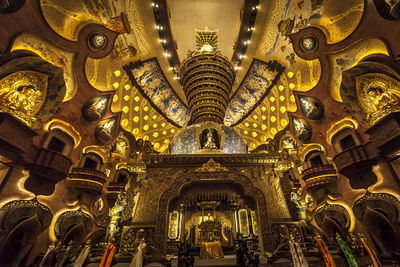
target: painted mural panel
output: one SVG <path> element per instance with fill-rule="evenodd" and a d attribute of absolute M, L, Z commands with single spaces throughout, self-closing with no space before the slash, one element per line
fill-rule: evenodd
<path fill-rule="evenodd" d="M 238 88 L 231 100 L 229 104 L 225 115 L 224 124 L 228 126 L 233 126 L 241 122 L 264 98 L 279 79 L 284 69 L 284 68 L 279 62 L 275 61 L 264 62 L 256 59 L 254 59 L 247 74 Z"/>
<path fill-rule="evenodd" d="M 189 110 L 179 97 L 177 95 L 174 90 L 168 82 L 163 73 L 156 57 L 142 62 L 137 62 L 124 68 L 127 70 L 129 76 L 135 80 L 131 82 L 138 84 L 137 85 L 146 98 L 148 98 L 153 106 L 159 110 L 171 122 L 181 127 L 185 126 L 188 122 L 190 118 Z"/>

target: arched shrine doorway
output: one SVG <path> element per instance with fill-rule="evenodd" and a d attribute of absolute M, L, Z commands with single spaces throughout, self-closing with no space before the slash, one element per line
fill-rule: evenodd
<path fill-rule="evenodd" d="M 233 249 L 236 232 L 241 232 L 247 237 L 257 239 L 261 249 L 271 251 L 274 245 L 270 235 L 270 226 L 265 197 L 261 190 L 253 186 L 249 178 L 239 173 L 227 171 L 205 172 L 192 172 L 177 178 L 171 186 L 160 196 L 155 239 L 162 241 L 156 244 L 161 251 L 173 250 L 181 236 L 185 235 L 192 246 L 198 248 L 200 243 L 205 241 L 216 240 L 220 241 L 225 250 Z"/>

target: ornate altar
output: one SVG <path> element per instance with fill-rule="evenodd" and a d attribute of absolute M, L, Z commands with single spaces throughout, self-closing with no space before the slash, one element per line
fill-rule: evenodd
<path fill-rule="evenodd" d="M 221 244 L 219 241 L 216 241 L 212 242 L 203 242 L 201 245 L 200 250 L 200 254 L 199 258 L 202 259 L 210 259 L 223 258 L 224 256 Z"/>

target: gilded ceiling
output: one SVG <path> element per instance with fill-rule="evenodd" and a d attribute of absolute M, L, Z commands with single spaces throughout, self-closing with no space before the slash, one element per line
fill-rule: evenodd
<path fill-rule="evenodd" d="M 44 17 L 53 30 L 68 40 L 77 40 L 79 30 L 86 25 L 92 23 L 101 24 L 112 30 L 119 30 L 118 20 L 114 19 L 124 12 L 129 22 L 130 32 L 121 33 L 116 40 L 113 51 L 109 56 L 99 59 L 88 58 L 85 64 L 85 74 L 90 84 L 100 91 L 116 90 L 112 103 L 112 112 L 122 111 L 121 125 L 124 129 L 133 133 L 135 137 L 150 140 L 158 152 L 164 151 L 180 126 L 184 126 L 186 122 L 180 123 L 167 111 L 157 108 L 157 103 L 139 88 L 140 83 L 134 85 L 122 67 L 129 63 L 155 58 L 165 80 L 181 105 L 185 107 L 187 103 L 181 86 L 166 58 L 157 30 L 151 2 L 143 0 L 87 0 L 75 1 L 53 0 L 40 0 Z M 273 84 L 266 85 L 262 80 L 254 80 L 254 88 L 260 88 L 267 94 L 254 94 L 250 108 L 238 106 L 231 101 L 231 110 L 240 110 L 240 118 L 231 124 L 243 135 L 250 149 L 254 149 L 288 125 L 289 119 L 287 112 L 297 110 L 293 90 L 307 91 L 316 86 L 321 76 L 321 67 L 318 60 L 307 61 L 296 57 L 288 35 L 308 26 L 318 26 L 323 29 L 328 38 L 328 43 L 336 43 L 341 41 L 352 33 L 358 25 L 364 10 L 364 0 L 267 0 L 259 2 L 258 11 L 254 27 L 243 62 L 238 70 L 231 98 L 248 75 L 250 66 L 255 59 L 261 62 L 277 61 L 284 69 Z M 233 47 L 238 34 L 241 19 L 240 14 L 244 1 L 208 1 L 204 4 L 198 0 L 185 0 L 183 4 L 174 0 L 168 0 L 171 27 L 181 61 L 186 57 L 186 49 L 195 49 L 194 28 L 207 26 L 212 30 L 218 29 L 220 38 L 219 49 L 228 57 L 232 56 Z M 12 50 L 24 49 L 33 51 L 51 63 L 64 69 L 64 77 L 67 89 L 64 101 L 70 100 L 79 88 L 75 81 L 76 72 L 73 68 L 74 53 L 58 48 L 39 36 L 27 34 L 17 38 Z M 339 90 L 341 72 L 351 68 L 363 57 L 372 53 L 388 53 L 382 41 L 371 39 L 359 43 L 342 52 L 330 57 L 330 93 L 335 100 L 341 101 Z"/>

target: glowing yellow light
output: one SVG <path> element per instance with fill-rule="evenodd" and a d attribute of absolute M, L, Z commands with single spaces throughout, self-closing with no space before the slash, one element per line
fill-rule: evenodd
<path fill-rule="evenodd" d="M 290 101 L 294 103 L 295 102 L 295 98 L 294 95 L 291 95 L 290 97 Z"/>
<path fill-rule="evenodd" d="M 278 87 L 280 91 L 282 91 L 286 88 L 282 85 L 279 85 Z"/>
<path fill-rule="evenodd" d="M 130 88 L 130 86 L 131 85 L 127 84 L 124 86 L 125 90 L 129 90 Z"/>
<path fill-rule="evenodd" d="M 159 132 L 154 132 L 153 135 L 153 137 L 157 138 L 159 134 L 157 133 Z"/>
<path fill-rule="evenodd" d="M 166 142 L 166 144 L 170 142 L 170 140 L 169 139 L 165 139 L 164 142 L 165 144 Z"/>
<path fill-rule="evenodd" d="M 147 124 L 143 126 L 143 128 L 146 132 L 149 128 L 149 127 Z"/>
<path fill-rule="evenodd" d="M 160 125 L 163 127 L 165 127 L 166 124 L 164 122 Z"/>
<path fill-rule="evenodd" d="M 118 95 L 114 94 L 113 98 L 113 102 L 117 102 L 118 100 Z"/>
<path fill-rule="evenodd" d="M 137 95 L 134 99 L 135 102 L 138 102 L 140 99 L 139 95 L 138 97 Z"/>
<path fill-rule="evenodd" d="M 258 118 L 258 116 L 257 115 L 253 115 L 253 117 L 256 121 Z"/>
<path fill-rule="evenodd" d="M 154 104 L 157 104 L 158 102 L 158 98 L 157 98 L 153 100 Z"/>
<path fill-rule="evenodd" d="M 290 79 L 291 78 L 294 76 L 294 73 L 292 72 L 288 72 L 287 75 Z"/>
<path fill-rule="evenodd" d="M 114 75 L 117 77 L 118 77 L 122 74 L 121 73 L 119 70 L 115 70 L 117 71 L 114 71 Z"/>
<path fill-rule="evenodd" d="M 128 96 L 130 95 L 125 95 L 124 98 L 125 101 L 128 101 L 130 97 Z"/>
<path fill-rule="evenodd" d="M 156 123 L 155 122 L 152 126 L 154 127 L 152 128 L 157 128 L 158 124 Z"/>
<path fill-rule="evenodd" d="M 267 140 L 267 136 L 262 136 L 262 141 L 266 142 Z"/>
<path fill-rule="evenodd" d="M 267 127 L 264 123 L 261 127 L 262 130 L 266 130 Z"/>
<path fill-rule="evenodd" d="M 262 116 L 262 120 L 266 120 L 267 117 L 264 115 Z"/>
<path fill-rule="evenodd" d="M 275 101 L 275 97 L 271 96 L 270 99 L 271 102 L 274 102 Z"/>
<path fill-rule="evenodd" d="M 246 122 L 245 125 L 247 128 L 249 125 L 249 123 Z"/>
<path fill-rule="evenodd" d="M 144 121 L 145 119 L 147 121 L 149 118 L 148 114 L 147 116 L 146 114 L 144 117 Z"/>
<path fill-rule="evenodd" d="M 149 108 L 146 106 L 144 107 L 144 111 L 148 111 Z"/>
<path fill-rule="evenodd" d="M 168 132 L 164 130 L 162 133 L 164 135 L 168 134 L 166 133 Z"/>
<path fill-rule="evenodd" d="M 91 145 L 86 147 L 82 150 L 83 152 L 83 154 L 92 153 L 94 153 L 100 157 L 102 157 L 101 158 L 103 162 L 107 162 L 108 160 L 108 155 L 105 149 L 102 148 L 98 146 Z"/>
<path fill-rule="evenodd" d="M 285 119 L 281 119 L 281 124 L 282 126 L 286 126 L 288 123 L 289 122 Z"/>
<path fill-rule="evenodd" d="M 139 110 L 139 106 L 135 106 L 134 109 L 134 111 L 138 112 Z"/>
<path fill-rule="evenodd" d="M 327 141 L 330 145 L 331 144 L 332 138 L 333 136 L 342 130 L 346 128 L 351 128 L 356 129 L 358 128 L 358 124 L 356 121 L 349 117 L 345 117 L 345 118 L 332 124 L 329 130 L 328 129 L 326 133 Z"/>
<path fill-rule="evenodd" d="M 263 105 L 261 109 L 263 110 L 261 111 L 266 111 L 266 107 L 264 106 Z"/>
<path fill-rule="evenodd" d="M 121 126 L 124 128 L 128 126 L 128 119 L 123 119 L 121 122 Z"/>
<path fill-rule="evenodd" d="M 117 82 L 115 82 L 115 84 L 114 82 L 112 86 L 116 89 L 119 87 L 119 83 Z"/>
<path fill-rule="evenodd" d="M 46 131 L 50 131 L 54 129 L 58 129 L 64 132 L 70 136 L 74 139 L 74 147 L 76 147 L 80 144 L 81 138 L 81 137 L 78 131 L 70 124 L 61 120 L 57 119 L 52 119 L 51 121 L 45 124 L 44 128 Z"/>
<path fill-rule="evenodd" d="M 276 117 L 275 116 L 271 116 L 270 118 L 271 122 L 275 122 L 276 121 Z"/>
<path fill-rule="evenodd" d="M 139 128 L 135 128 L 133 131 L 134 136 L 135 135 L 139 134 Z"/>
<path fill-rule="evenodd" d="M 171 129 L 170 131 L 171 133 L 175 133 L 175 129 Z"/>
<path fill-rule="evenodd" d="M 287 112 L 286 111 L 286 107 L 285 106 L 281 106 L 280 108 L 280 112 L 283 113 Z"/>
<path fill-rule="evenodd" d="M 142 138 L 146 141 L 149 140 L 149 136 L 146 135 Z"/>
<path fill-rule="evenodd" d="M 274 128 L 271 128 L 271 132 L 274 136 L 277 132 L 278 131 Z"/>
<path fill-rule="evenodd" d="M 256 128 L 257 128 L 258 125 L 255 123 L 253 123 L 253 127 Z"/>
<path fill-rule="evenodd" d="M 285 97 L 284 96 L 280 96 L 279 100 L 280 98 L 280 101 L 284 101 L 285 99 Z"/>
<path fill-rule="evenodd" d="M 250 147 L 254 149 L 256 146 L 257 145 L 253 142 L 251 142 Z"/>
<path fill-rule="evenodd" d="M 290 89 L 294 89 L 295 88 L 295 84 L 291 83 L 289 83 L 289 87 Z"/>
<path fill-rule="evenodd" d="M 311 143 L 313 144 L 306 144 L 301 152 L 302 160 L 305 161 L 305 157 L 312 151 L 325 151 L 324 147 L 322 145 L 315 143 Z"/>
<path fill-rule="evenodd" d="M 272 112 L 276 110 L 275 106 L 271 106 L 270 109 Z"/>
<path fill-rule="evenodd" d="M 157 115 L 153 115 L 152 118 L 154 120 L 158 119 L 157 118 Z"/>
<path fill-rule="evenodd" d="M 126 113 L 129 111 L 129 107 L 128 106 L 124 106 L 122 109 L 123 112 Z"/>
<path fill-rule="evenodd" d="M 154 148 L 157 149 L 160 147 L 160 143 L 156 142 L 154 145 Z"/>
<path fill-rule="evenodd" d="M 245 129 L 243 133 L 246 135 L 248 134 L 248 131 L 246 130 Z"/>
<path fill-rule="evenodd" d="M 133 120 L 136 124 L 139 120 L 139 117 L 137 116 L 136 115 L 133 119 Z"/>
<path fill-rule="evenodd" d="M 257 133 L 256 132 L 252 132 L 252 136 L 255 137 L 257 137 Z"/>

